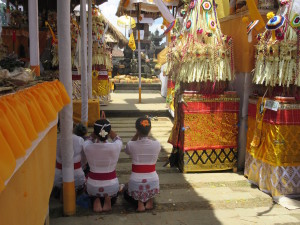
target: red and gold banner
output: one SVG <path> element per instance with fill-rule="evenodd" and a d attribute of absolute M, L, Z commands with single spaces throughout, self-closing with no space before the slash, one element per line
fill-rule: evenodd
<path fill-rule="evenodd" d="M 300 125 L 300 104 L 294 103 L 280 103 L 279 107 L 277 111 L 273 111 L 267 108 L 265 114 L 264 112 L 263 122 L 272 124 L 277 125 Z M 248 115 L 255 118 L 257 110 L 257 105 L 254 103 L 250 103 L 248 107 Z"/>

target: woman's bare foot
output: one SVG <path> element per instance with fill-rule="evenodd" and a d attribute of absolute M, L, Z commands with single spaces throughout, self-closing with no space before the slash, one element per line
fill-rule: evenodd
<path fill-rule="evenodd" d="M 119 187 L 119 192 L 122 193 L 123 193 L 123 191 L 125 187 L 125 185 L 124 184 L 120 184 Z"/>
<path fill-rule="evenodd" d="M 138 206 L 137 211 L 140 212 L 144 212 L 145 210 L 145 206 L 143 202 L 139 201 L 138 202 Z"/>
<path fill-rule="evenodd" d="M 103 209 L 103 211 L 108 212 L 106 211 L 111 211 L 112 210 L 111 203 L 111 197 L 105 197 Z"/>
<path fill-rule="evenodd" d="M 153 209 L 153 199 L 149 199 L 146 203 L 145 207 L 148 211 L 149 210 Z"/>
<path fill-rule="evenodd" d="M 94 212 L 98 212 L 96 213 L 101 212 L 102 212 L 103 209 L 102 208 L 101 203 L 99 198 L 96 198 L 93 204 L 93 208 Z"/>

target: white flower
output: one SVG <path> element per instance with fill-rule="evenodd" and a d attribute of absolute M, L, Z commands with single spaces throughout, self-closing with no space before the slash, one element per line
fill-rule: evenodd
<path fill-rule="evenodd" d="M 107 132 L 103 129 L 101 129 L 101 131 L 99 133 L 100 136 L 104 138 L 104 137 L 109 133 Z"/>

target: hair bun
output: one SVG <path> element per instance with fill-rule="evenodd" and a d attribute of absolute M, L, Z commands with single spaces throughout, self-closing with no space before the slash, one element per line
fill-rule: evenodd
<path fill-rule="evenodd" d="M 146 136 L 147 135 L 148 135 L 151 129 L 151 121 L 150 119 L 145 117 L 140 117 L 142 118 L 138 118 L 136 122 L 136 128 L 141 134 Z"/>

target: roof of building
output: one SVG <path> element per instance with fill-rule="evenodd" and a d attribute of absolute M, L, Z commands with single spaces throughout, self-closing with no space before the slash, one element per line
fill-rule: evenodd
<path fill-rule="evenodd" d="M 128 40 L 126 38 L 111 22 L 102 14 L 101 15 L 102 19 L 105 24 L 108 24 L 108 30 L 106 35 L 107 37 L 106 37 L 107 43 L 118 43 L 118 45 L 121 49 L 122 48 L 128 44 Z"/>
<path fill-rule="evenodd" d="M 123 51 L 117 48 L 113 48 L 112 53 L 112 57 L 121 57 L 119 58 L 124 57 L 124 55 Z"/>

